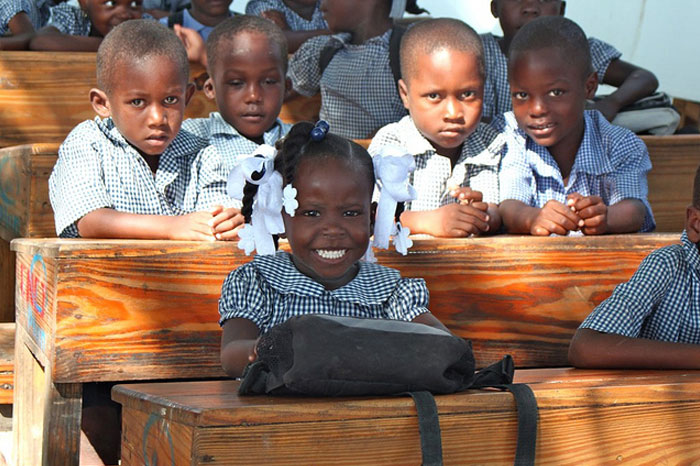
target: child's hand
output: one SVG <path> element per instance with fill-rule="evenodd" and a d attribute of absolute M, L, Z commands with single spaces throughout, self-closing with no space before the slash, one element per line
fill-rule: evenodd
<path fill-rule="evenodd" d="M 454 203 L 443 206 L 431 212 L 436 216 L 435 222 L 431 222 L 434 226 L 434 231 L 430 232 L 433 236 L 444 237 L 463 237 L 471 235 L 478 235 L 489 230 L 488 222 L 490 218 L 486 212 L 488 205 L 482 202 L 476 202 L 469 204 L 461 204 Z"/>
<path fill-rule="evenodd" d="M 547 236 L 553 233 L 559 235 L 567 235 L 569 231 L 577 230 L 581 227 L 583 222 L 579 216 L 567 206 L 555 200 L 550 200 L 542 207 L 532 223 L 530 230 L 530 235 L 543 236 Z"/>
<path fill-rule="evenodd" d="M 201 241 L 215 241 L 216 239 L 211 225 L 211 221 L 214 214 L 215 210 L 190 213 L 186 215 L 176 216 L 172 217 L 172 227 L 169 233 L 169 239 L 176 240 Z"/>
<path fill-rule="evenodd" d="M 173 28 L 175 33 L 182 42 L 186 50 L 188 59 L 191 62 L 198 62 L 205 66 L 207 65 L 206 54 L 206 48 L 205 43 L 199 33 L 193 29 L 187 28 L 177 24 L 175 24 Z"/>
<path fill-rule="evenodd" d="M 583 223 L 578 223 L 581 227 L 582 232 L 587 235 L 600 235 L 608 232 L 608 225 L 607 218 L 608 208 L 599 196 L 588 196 L 584 197 L 577 193 L 571 193 L 567 198 L 567 204 L 573 212 L 577 214 Z"/>
<path fill-rule="evenodd" d="M 454 187 L 450 189 L 450 195 L 455 198 L 458 199 L 460 204 L 471 204 L 477 202 L 481 203 L 483 199 L 483 195 L 481 191 L 473 190 L 468 187 Z"/>
<path fill-rule="evenodd" d="M 239 209 L 237 208 L 223 208 L 223 206 L 217 206 L 213 212 L 213 218 L 210 219 L 210 226 L 217 240 L 231 240 L 238 239 L 238 232 L 244 223 L 244 218 Z"/>
<path fill-rule="evenodd" d="M 290 28 L 283 13 L 277 10 L 268 10 L 260 13 L 260 16 L 276 24 L 280 29 L 285 30 L 289 30 Z"/>
<path fill-rule="evenodd" d="M 612 121 L 616 116 L 619 112 L 620 108 L 617 104 L 610 99 L 605 99 L 605 98 L 595 102 L 594 107 L 595 109 L 599 110 L 608 121 Z"/>

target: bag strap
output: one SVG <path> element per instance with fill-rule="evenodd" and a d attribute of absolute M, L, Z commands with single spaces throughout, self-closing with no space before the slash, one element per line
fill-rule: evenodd
<path fill-rule="evenodd" d="M 322 75 L 325 70 L 337 52 L 343 47 L 343 42 L 335 38 L 331 38 L 331 39 L 322 49 L 319 56 L 319 75 Z"/>
<path fill-rule="evenodd" d="M 420 391 L 418 392 L 407 392 L 408 395 L 412 397 L 416 406 L 421 444 L 422 458 L 422 466 L 443 466 L 441 435 L 437 406 L 433 395 L 427 391 Z"/>
<path fill-rule="evenodd" d="M 400 59 L 400 45 L 402 37 L 408 28 L 404 25 L 400 24 L 395 24 L 393 28 L 389 43 L 389 58 L 390 66 L 396 85 L 401 78 Z"/>

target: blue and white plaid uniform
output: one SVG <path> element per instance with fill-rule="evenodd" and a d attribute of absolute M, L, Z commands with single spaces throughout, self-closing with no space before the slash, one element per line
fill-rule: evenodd
<path fill-rule="evenodd" d="M 249 155 L 259 147 L 257 143 L 240 134 L 237 130 L 223 119 L 219 112 L 211 112 L 209 118 L 188 119 L 183 122 L 182 129 L 209 141 L 218 152 L 223 160 L 225 172 L 228 173 L 235 167 L 242 156 Z M 273 126 L 263 134 L 263 143 L 274 146 L 277 140 L 285 136 L 292 126 L 277 119 Z"/>
<path fill-rule="evenodd" d="M 44 4 L 47 2 L 38 2 L 35 4 L 33 0 L 2 0 L 0 3 L 0 36 L 10 33 L 9 27 L 9 23 L 15 16 L 21 12 L 25 12 L 28 16 L 34 28 L 39 29 L 44 26 L 47 20 L 48 11 L 48 5 Z"/>
<path fill-rule="evenodd" d="M 484 106 L 482 118 L 490 120 L 500 114 L 512 110 L 512 105 L 510 87 L 508 77 L 507 57 L 502 51 L 498 42 L 501 38 L 487 33 L 481 35 L 484 51 L 484 57 L 486 72 L 484 95 Z M 597 73 L 601 83 L 609 65 L 612 61 L 621 57 L 621 53 L 611 45 L 595 38 L 588 38 L 590 48 L 593 68 Z"/>
<path fill-rule="evenodd" d="M 667 246 L 653 252 L 646 257 L 630 280 L 617 286 L 610 297 L 604 301 L 585 319 L 579 328 L 587 328 L 606 333 L 611 333 L 636 338 L 643 338 L 673 342 L 700 344 L 700 256 L 697 245 L 691 242 L 684 231 L 681 236 L 681 244 Z"/>
<path fill-rule="evenodd" d="M 360 269 L 356 277 L 346 285 L 334 290 L 327 290 L 320 284 L 297 270 L 287 252 L 279 251 L 274 255 L 256 256 L 253 261 L 232 271 L 224 282 L 219 303 L 220 325 L 230 318 L 244 318 L 253 322 L 262 334 L 292 317 L 309 314 L 321 314 L 348 317 L 387 319 L 410 321 L 419 315 L 427 312 L 429 296 L 424 279 L 402 278 L 398 271 L 373 263 L 359 262 Z"/>
<path fill-rule="evenodd" d="M 322 104 L 319 116 L 329 122 L 331 132 L 350 139 L 366 139 L 372 137 L 375 131 L 389 123 L 398 121 L 407 113 L 399 97 L 397 86 L 390 68 L 389 55 L 389 41 L 392 31 L 391 29 L 382 35 L 370 39 L 359 45 L 349 44 L 350 34 L 340 34 L 332 36 L 320 36 L 309 39 L 299 48 L 290 61 L 289 75 L 296 91 L 305 96 L 313 96 L 320 91 Z M 321 77 L 319 70 L 319 57 L 322 49 L 331 40 L 339 41 L 343 44 L 341 49 L 336 53 Z"/>
<path fill-rule="evenodd" d="M 420 211 L 436 209 L 444 205 L 458 201 L 448 193 L 453 186 L 469 187 L 482 192 L 484 202 L 499 203 L 499 171 L 505 144 L 505 137 L 486 124 L 479 124 L 473 133 L 464 141 L 459 159 L 453 168 L 449 158 L 438 154 L 428 139 L 421 135 L 409 114 L 398 122 L 387 125 L 379 130 L 369 146 L 369 153 L 374 156 L 386 145 L 392 145 L 400 147 L 413 155 L 416 163 L 416 169 L 410 176 L 410 180 L 417 192 L 417 199 L 406 204 L 406 209 Z"/>
<path fill-rule="evenodd" d="M 287 24 L 291 30 L 296 31 L 323 30 L 328 29 L 327 24 L 319 7 L 320 1 L 317 2 L 311 19 L 308 20 L 300 16 L 293 10 L 284 4 L 283 0 L 250 0 L 246 6 L 245 13 L 248 15 L 260 16 L 262 12 L 273 10 L 283 13 Z"/>
<path fill-rule="evenodd" d="M 161 155 L 155 177 L 144 159 L 124 138 L 110 119 L 102 120 L 97 118 L 84 122 L 74 128 L 60 147 L 58 160 L 49 179 L 49 195 L 54 212 L 57 235 L 64 237 L 78 237 L 77 221 L 88 213 L 101 208 L 110 208 L 123 212 L 147 215 L 179 215 L 208 209 L 215 205 L 231 206 L 232 201 L 225 193 L 226 180 L 222 175 L 222 160 L 211 157 L 205 159 L 200 155 L 207 145 L 206 141 L 182 130 Z"/>
<path fill-rule="evenodd" d="M 505 133 L 508 146 L 503 161 L 500 180 L 501 200 L 513 199 L 541 209 L 547 201 L 554 199 L 565 204 L 567 194 L 578 193 L 583 196 L 598 195 L 608 207 L 625 199 L 640 199 L 646 208 L 646 214 L 641 231 L 646 232 L 653 230 L 655 226 L 654 218 L 647 198 L 648 188 L 646 175 L 651 168 L 651 164 L 646 146 L 637 136 L 627 129 L 610 124 L 598 110 L 586 110 L 584 114 L 585 131 L 566 186 L 557 163 L 547 148 L 534 142 L 518 126 L 512 111 L 497 118 L 492 124 Z"/>
<path fill-rule="evenodd" d="M 62 3 L 52 8 L 49 20 L 47 26 L 51 26 L 57 29 L 64 34 L 80 36 L 89 36 L 91 29 L 91 22 L 87 15 L 80 7 L 71 5 L 67 3 Z"/>

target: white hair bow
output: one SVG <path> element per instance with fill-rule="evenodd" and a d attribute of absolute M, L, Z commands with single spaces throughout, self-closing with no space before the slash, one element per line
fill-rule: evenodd
<path fill-rule="evenodd" d="M 416 198 L 416 192 L 409 182 L 409 174 L 415 170 L 415 161 L 413 156 L 397 146 L 388 145 L 383 147 L 373 158 L 375 174 L 380 191 L 380 195 L 375 222 L 373 243 L 376 247 L 388 249 L 390 236 L 394 235 L 394 243 L 397 251 L 405 255 L 412 242 L 408 237 L 410 230 L 395 223 L 395 213 L 398 202 L 406 202 Z"/>
<path fill-rule="evenodd" d="M 281 174 L 274 170 L 274 160 L 276 153 L 274 147 L 267 145 L 261 145 L 253 154 L 241 160 L 239 164 L 233 169 L 228 178 L 227 189 L 229 196 L 238 199 L 243 199 L 243 192 L 246 181 L 259 186 L 253 201 L 250 225 L 246 225 L 239 232 L 239 239 L 238 247 L 248 255 L 254 250 L 261 255 L 272 254 L 276 251 L 272 235 L 283 233 L 284 229 L 281 213 L 283 202 L 282 188 L 283 180 Z"/>

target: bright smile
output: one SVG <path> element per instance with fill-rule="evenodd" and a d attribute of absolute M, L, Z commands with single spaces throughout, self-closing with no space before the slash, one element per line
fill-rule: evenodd
<path fill-rule="evenodd" d="M 314 250 L 317 255 L 326 260 L 337 260 L 343 258 L 347 251 L 348 250 L 342 249 L 327 250 L 321 249 Z"/>

